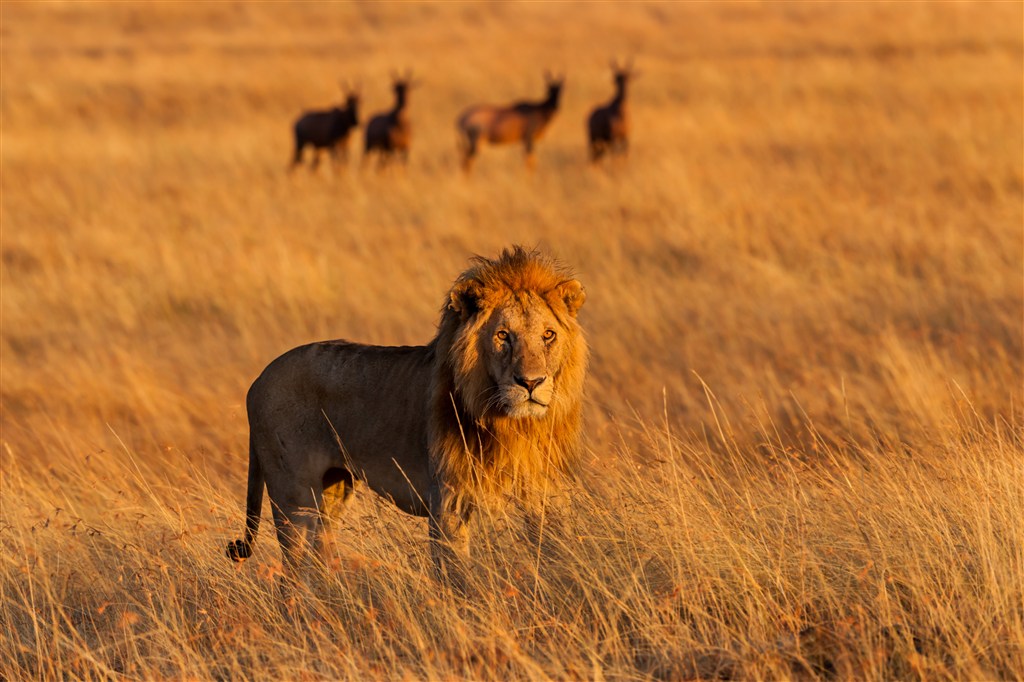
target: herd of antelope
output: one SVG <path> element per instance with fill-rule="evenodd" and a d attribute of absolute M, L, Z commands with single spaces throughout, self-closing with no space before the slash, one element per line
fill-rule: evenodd
<path fill-rule="evenodd" d="M 466 108 L 456 121 L 461 167 L 468 173 L 482 145 L 523 144 L 527 166 L 532 169 L 535 164 L 535 146 L 557 112 L 565 76 L 545 72 L 546 97 L 538 101 L 520 101 L 504 106 L 477 104 Z M 305 112 L 294 124 L 295 147 L 291 168 L 302 164 L 305 147 L 313 147 L 312 168 L 316 169 L 322 152 L 326 152 L 337 165 L 347 161 L 348 140 L 359 125 L 359 89 L 355 86 L 343 84 L 344 104 L 328 110 Z M 409 155 L 411 128 L 407 105 L 409 92 L 416 84 L 410 70 L 403 74 L 392 74 L 394 105 L 390 110 L 376 114 L 366 123 L 362 161 L 364 165 L 376 153 L 379 168 L 394 160 L 406 163 Z M 607 154 L 623 157 L 628 153 L 629 119 L 627 96 L 629 80 L 636 75 L 630 62 L 620 64 L 615 60 L 611 63 L 615 92 L 610 101 L 593 109 L 586 122 L 589 157 L 594 164 Z"/>

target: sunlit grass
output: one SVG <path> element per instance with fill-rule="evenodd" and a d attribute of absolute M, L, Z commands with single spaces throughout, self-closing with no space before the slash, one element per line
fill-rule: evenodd
<path fill-rule="evenodd" d="M 381 679 L 1012 678 L 1024 669 L 1024 446 L 1021 442 L 1024 182 L 1021 11 L 1018 5 L 303 5 L 4 3 L 2 15 L 0 438 L 0 678 L 152 678 Z M 285 600 L 276 590 L 281 558 L 267 512 L 253 560 L 234 566 L 222 550 L 241 530 L 246 453 L 245 390 L 269 359 L 295 345 L 324 337 L 409 345 L 430 340 L 446 289 L 474 253 L 490 255 L 513 242 L 538 245 L 574 266 L 589 295 L 581 318 L 593 350 L 588 396 L 588 456 L 565 513 L 550 521 L 539 547 L 525 535 L 516 510 L 480 521 L 466 595 L 452 594 L 430 577 L 425 524 L 360 494 L 335 535 L 336 553 Z M 290 123 L 300 111 L 337 100 L 339 77 L 362 81 L 364 118 L 390 105 L 388 73 L 408 66 L 424 81 L 411 97 L 415 139 L 408 169 L 380 174 L 359 169 L 357 143 L 347 170 L 288 173 Z M 466 104 L 540 97 L 545 67 L 568 72 L 564 105 L 539 147 L 537 173 L 526 173 L 520 149 L 485 149 L 469 179 L 456 170 L 454 119 Z M 637 60 L 631 157 L 619 167 L 585 165 L 584 116 L 611 94 L 609 59 L 628 54 Z"/>

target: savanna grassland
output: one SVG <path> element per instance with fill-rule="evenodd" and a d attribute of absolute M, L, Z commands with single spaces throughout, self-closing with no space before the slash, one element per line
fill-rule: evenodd
<path fill-rule="evenodd" d="M 0 4 L 2 289 L 0 349 L 0 679 L 686 679 L 690 678 L 1003 679 L 1024 675 L 1024 234 L 1024 54 L 1021 3 L 654 4 L 6 3 Z M 452 594 L 431 577 L 424 524 L 360 494 L 335 535 L 338 555 L 283 605 L 274 589 L 281 562 L 267 507 L 254 559 L 234 566 L 222 550 L 242 529 L 246 460 L 245 391 L 268 360 L 299 343 L 337 337 L 383 344 L 419 344 L 430 340 L 447 287 L 473 254 L 493 255 L 512 242 L 541 247 L 572 265 L 589 293 L 581 316 L 592 348 L 585 461 L 568 510 L 538 546 L 523 535 L 515 511 L 479 523 L 467 593 Z M 415 138 L 405 170 L 360 169 L 358 129 L 347 168 L 288 171 L 291 123 L 302 110 L 336 103 L 339 78 L 362 83 L 362 118 L 391 106 L 390 72 L 409 67 L 421 82 L 409 98 Z M 544 68 L 567 73 L 561 110 L 539 146 L 537 170 L 526 172 L 519 148 L 484 149 L 471 177 L 459 173 L 453 120 L 468 104 L 542 97 Z M 634 125 L 628 162 L 593 168 L 586 163 L 583 122 L 591 107 L 611 97 L 610 58 L 632 55 L 640 72 L 630 93 Z"/>

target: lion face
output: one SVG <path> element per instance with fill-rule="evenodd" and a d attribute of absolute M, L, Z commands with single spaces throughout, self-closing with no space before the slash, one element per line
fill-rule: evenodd
<path fill-rule="evenodd" d="M 452 370 L 452 395 L 457 395 L 464 409 L 476 419 L 501 418 L 514 421 L 562 416 L 578 400 L 586 370 L 587 347 L 576 317 L 586 298 L 582 285 L 532 253 L 518 249 L 504 254 L 498 262 L 482 260 L 480 267 L 464 274 L 453 286 L 442 319 L 439 339 L 451 339 L 442 343 Z"/>
<path fill-rule="evenodd" d="M 543 417 L 557 395 L 559 375 L 571 330 L 566 328 L 541 297 L 534 293 L 526 293 L 494 309 L 481 331 L 481 353 L 494 392 L 488 399 L 489 407 L 511 418 Z"/>

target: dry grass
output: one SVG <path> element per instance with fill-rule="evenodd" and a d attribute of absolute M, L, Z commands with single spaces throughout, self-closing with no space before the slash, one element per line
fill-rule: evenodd
<path fill-rule="evenodd" d="M 1020 4 L 547 5 L 519 4 L 5 4 L 2 12 L 2 322 L 0 500 L 0 678 L 526 679 L 738 677 L 1011 678 L 1024 671 L 1024 439 L 1022 432 L 1024 151 Z M 445 289 L 473 253 L 491 254 L 511 242 L 540 245 L 574 264 L 590 295 L 582 316 L 594 348 L 588 427 L 591 455 L 568 517 L 538 547 L 522 542 L 514 515 L 481 524 L 469 597 L 448 595 L 428 576 L 424 525 L 364 497 L 337 536 L 340 556 L 286 606 L 272 590 L 280 556 L 267 521 L 254 559 L 238 568 L 223 558 L 222 546 L 241 531 L 246 439 L 243 398 L 249 382 L 278 352 L 311 339 L 338 337 L 392 344 L 428 341 Z M 286 173 L 290 123 L 300 110 L 333 102 L 339 76 L 363 80 L 365 115 L 389 106 L 388 71 L 411 65 L 426 83 L 411 98 L 416 137 L 406 172 Z M 470 180 L 456 172 L 454 118 L 466 103 L 540 96 L 545 66 L 568 71 L 564 108 L 541 144 L 536 175 L 525 174 L 519 150 L 486 149 Z M 637 57 L 632 157 L 623 167 L 594 170 L 585 165 L 583 117 L 611 92 L 607 61 L 614 54 Z"/>

